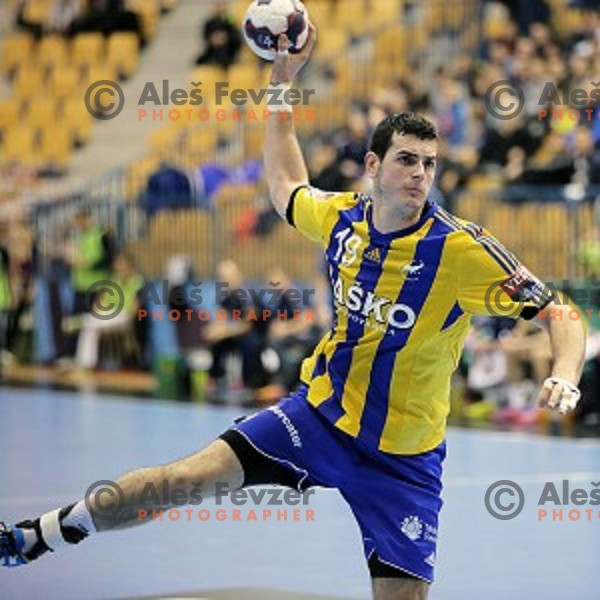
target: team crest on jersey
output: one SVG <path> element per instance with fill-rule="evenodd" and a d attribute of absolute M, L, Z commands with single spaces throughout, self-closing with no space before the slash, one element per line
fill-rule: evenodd
<path fill-rule="evenodd" d="M 375 247 L 371 247 L 366 250 L 364 254 L 364 259 L 380 264 L 381 262 L 381 253 L 379 248 Z"/>

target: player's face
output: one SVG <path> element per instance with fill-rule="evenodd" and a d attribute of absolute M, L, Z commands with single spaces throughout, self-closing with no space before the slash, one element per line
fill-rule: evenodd
<path fill-rule="evenodd" d="M 367 153 L 367 171 L 374 183 L 376 195 L 389 201 L 402 203 L 410 212 L 421 209 L 424 205 L 432 185 L 435 172 L 437 144 L 435 140 L 421 140 L 414 136 L 394 134 L 391 144 L 382 162 L 374 153 Z"/>

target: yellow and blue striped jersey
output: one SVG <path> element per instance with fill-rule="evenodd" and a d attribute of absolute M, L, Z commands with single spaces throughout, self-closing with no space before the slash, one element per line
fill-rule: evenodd
<path fill-rule="evenodd" d="M 527 311 L 532 316 L 552 299 L 551 294 L 518 260 L 484 229 L 454 216 L 432 203 L 427 204 L 418 223 L 399 232 L 384 234 L 377 231 L 372 222 L 372 199 L 360 193 L 327 193 L 304 185 L 293 193 L 287 212 L 288 221 L 307 237 L 323 244 L 335 302 L 334 324 L 302 366 L 301 380 L 309 386 L 307 399 L 320 413 L 337 427 L 371 448 L 390 453 L 410 455 L 429 451 L 443 441 L 449 406 L 450 378 L 457 365 L 472 315 L 503 315 L 516 317 Z"/>

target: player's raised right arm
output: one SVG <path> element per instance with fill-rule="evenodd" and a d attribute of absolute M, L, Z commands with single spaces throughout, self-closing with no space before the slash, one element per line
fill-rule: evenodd
<path fill-rule="evenodd" d="M 290 197 L 293 191 L 300 186 L 308 183 L 309 176 L 297 137 L 293 120 L 290 114 L 287 119 L 278 118 L 277 114 L 272 114 L 267 120 L 264 153 L 265 171 L 273 205 L 281 216 L 285 216 Z M 310 24 L 310 33 L 306 44 L 299 54 L 287 54 L 288 40 L 283 34 L 279 39 L 279 54 L 273 66 L 271 85 L 291 85 L 299 71 L 307 62 L 316 40 L 316 29 Z"/>

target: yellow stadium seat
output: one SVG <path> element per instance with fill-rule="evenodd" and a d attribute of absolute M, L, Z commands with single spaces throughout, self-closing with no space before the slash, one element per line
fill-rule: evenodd
<path fill-rule="evenodd" d="M 50 95 L 56 98 L 67 98 L 77 93 L 77 91 L 82 89 L 83 85 L 81 81 L 81 75 L 80 70 L 76 67 L 65 65 L 56 65 L 49 75 L 48 88 Z"/>
<path fill-rule="evenodd" d="M 128 5 L 129 9 L 136 13 L 140 20 L 143 33 L 145 40 L 151 40 L 156 34 L 158 25 L 159 13 L 160 12 L 156 2 L 145 0 L 129 0 Z"/>
<path fill-rule="evenodd" d="M 18 124 L 6 130 L 4 137 L 4 142 L 0 157 L 3 162 L 28 164 L 32 164 L 34 160 L 36 144 L 36 129 L 25 124 Z"/>
<path fill-rule="evenodd" d="M 10 33 L 5 38 L 0 53 L 0 72 L 7 72 L 16 69 L 19 65 L 29 63 L 33 53 L 34 41 L 31 35 L 24 33 Z"/>
<path fill-rule="evenodd" d="M 242 24 L 244 16 L 249 5 L 249 2 L 246 0 L 235 0 L 230 3 L 229 10 L 230 15 L 236 24 Z"/>
<path fill-rule="evenodd" d="M 367 14 L 364 0 L 344 0 L 344 2 L 336 3 L 336 7 L 333 18 L 333 22 L 335 27 L 353 35 L 358 36 L 365 33 L 369 28 L 371 12 Z M 373 13 L 378 12 L 375 9 Z"/>
<path fill-rule="evenodd" d="M 95 66 L 100 62 L 104 55 L 105 41 L 101 33 L 80 33 L 72 40 L 72 50 L 71 54 L 72 64 L 76 66 Z"/>
<path fill-rule="evenodd" d="M 213 124 L 197 127 L 190 131 L 186 136 L 184 142 L 186 150 L 187 151 L 195 156 L 210 156 L 210 154 L 214 154 L 218 138 L 218 128 Z"/>
<path fill-rule="evenodd" d="M 397 63 L 406 58 L 407 46 L 407 41 L 405 33 L 402 28 L 398 26 L 384 31 L 376 36 L 375 41 L 375 59 L 378 64 L 385 63 Z"/>
<path fill-rule="evenodd" d="M 388 26 L 394 23 L 399 23 L 401 14 L 400 9 L 400 2 L 397 0 L 378 0 L 375 8 L 372 9 L 368 14 L 371 28 L 378 27 Z"/>
<path fill-rule="evenodd" d="M 334 58 L 336 54 L 345 50 L 348 42 L 348 36 L 346 31 L 337 29 L 333 30 L 330 30 L 318 37 L 315 52 L 317 57 L 324 58 Z"/>
<path fill-rule="evenodd" d="M 55 99 L 48 97 L 42 97 L 38 96 L 33 98 L 29 101 L 25 119 L 28 124 L 34 127 L 45 127 L 55 123 L 57 115 L 57 107 Z"/>
<path fill-rule="evenodd" d="M 255 65 L 242 63 L 232 66 L 228 71 L 227 76 L 230 83 L 230 89 L 239 88 L 243 89 L 256 88 L 260 86 L 261 82 L 261 74 Z"/>
<path fill-rule="evenodd" d="M 127 199 L 132 200 L 147 186 L 148 178 L 158 167 L 161 160 L 157 157 L 145 157 L 130 164 L 125 177 L 125 191 Z"/>
<path fill-rule="evenodd" d="M 41 135 L 39 153 L 40 160 L 44 165 L 58 167 L 62 169 L 66 168 L 68 162 L 72 153 L 72 140 L 69 131 L 65 128 L 55 124 L 52 124 L 41 129 Z"/>
<path fill-rule="evenodd" d="M 37 47 L 36 64 L 42 67 L 55 68 L 60 65 L 66 65 L 68 61 L 68 45 L 63 36 L 59 35 L 49 35 L 42 38 Z"/>
<path fill-rule="evenodd" d="M 43 93 L 45 80 L 43 72 L 38 68 L 32 65 L 25 68 L 20 68 L 13 82 L 13 93 L 16 98 L 23 99 L 28 99 L 39 94 Z"/>
<path fill-rule="evenodd" d="M 103 65 L 92 66 L 85 70 L 85 74 L 82 80 L 83 86 L 86 90 L 91 84 L 101 81 L 106 81 L 104 80 L 115 82 L 117 78 L 117 74 L 114 68 L 107 64 L 101 64 Z"/>
<path fill-rule="evenodd" d="M 130 77 L 135 71 L 138 65 L 139 59 L 139 43 L 137 35 L 133 33 L 121 32 L 123 33 L 115 33 L 110 36 L 108 43 L 107 62 L 118 72 L 121 77 L 126 78 Z"/>
<path fill-rule="evenodd" d="M 76 145 L 84 145 L 90 140 L 92 132 L 93 119 L 86 107 L 83 98 L 73 97 L 64 102 L 60 111 L 57 122 L 66 128 L 71 133 L 72 139 Z"/>
<path fill-rule="evenodd" d="M 215 84 L 218 82 L 229 82 L 226 70 L 219 67 L 210 65 L 203 65 L 194 68 L 190 75 L 190 82 L 196 83 L 201 82 L 202 84 L 201 88 L 203 97 L 214 98 L 215 90 Z M 232 86 L 230 82 L 230 89 Z"/>
<path fill-rule="evenodd" d="M 47 23 L 52 11 L 54 3 L 54 0 L 27 0 L 24 5 L 23 10 L 23 19 L 28 22 L 38 25 L 42 25 Z"/>
<path fill-rule="evenodd" d="M 21 103 L 15 98 L 10 98 L 8 99 L 0 100 L 0 130 L 5 130 L 14 125 L 19 124 L 21 112 Z"/>
<path fill-rule="evenodd" d="M 167 125 L 159 128 L 152 132 L 149 137 L 149 145 L 152 150 L 157 153 L 167 153 L 172 151 L 174 146 L 181 134 L 181 129 L 171 125 Z"/>

